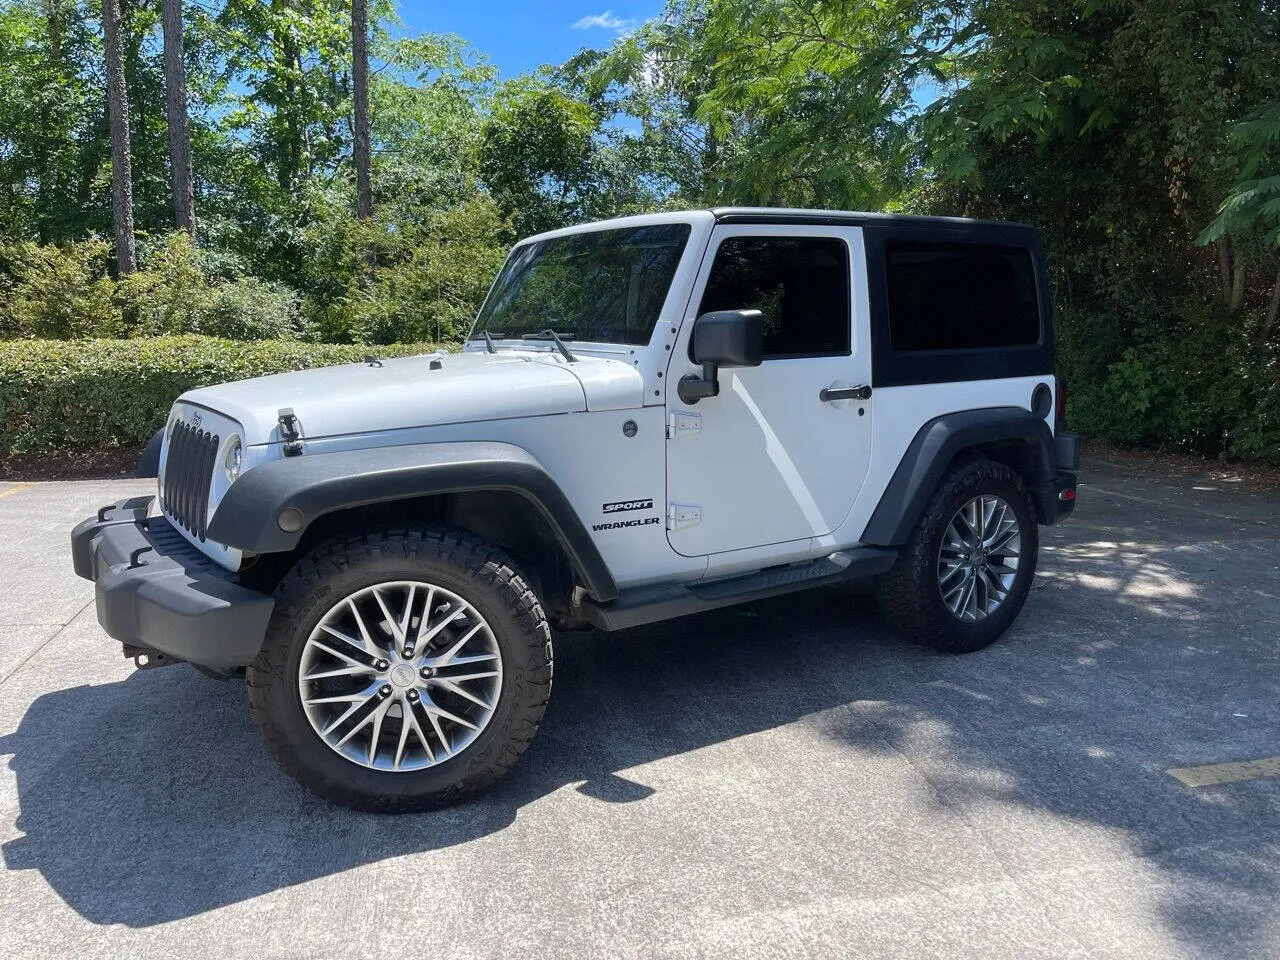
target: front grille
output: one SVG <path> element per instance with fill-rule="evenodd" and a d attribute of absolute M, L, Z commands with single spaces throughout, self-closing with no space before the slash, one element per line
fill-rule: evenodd
<path fill-rule="evenodd" d="M 178 524 L 201 541 L 206 540 L 208 503 L 212 478 L 220 439 L 217 435 L 202 430 L 178 420 L 171 429 L 161 497 L 164 510 Z"/>

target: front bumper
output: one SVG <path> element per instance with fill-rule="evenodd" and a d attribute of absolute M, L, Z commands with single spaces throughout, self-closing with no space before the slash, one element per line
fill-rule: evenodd
<path fill-rule="evenodd" d="M 245 666 L 255 658 L 261 648 L 274 603 L 272 597 L 241 585 L 236 577 L 196 550 L 164 516 L 146 516 L 153 497 L 136 497 L 107 506 L 75 527 L 70 536 L 75 573 L 96 583 L 96 606 L 99 622 L 109 635 L 129 646 L 160 652 L 168 657 L 223 671 Z"/>

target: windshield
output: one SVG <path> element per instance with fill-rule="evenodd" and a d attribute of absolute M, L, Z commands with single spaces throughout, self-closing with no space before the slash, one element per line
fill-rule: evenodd
<path fill-rule="evenodd" d="M 566 339 L 639 345 L 648 343 L 692 228 L 687 224 L 666 224 L 572 234 L 520 246 L 510 255 L 480 313 L 471 336 L 488 333 L 493 337 L 518 338 L 550 329 Z"/>

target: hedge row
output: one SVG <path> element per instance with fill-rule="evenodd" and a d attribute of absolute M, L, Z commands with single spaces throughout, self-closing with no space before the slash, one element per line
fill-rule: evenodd
<path fill-rule="evenodd" d="M 402 356 L 435 351 L 433 343 L 371 347 L 280 341 L 242 342 L 190 335 L 147 339 L 111 340 L 28 340 L 0 342 L 0 453 L 25 453 L 56 449 L 142 445 L 162 425 L 176 396 L 191 388 L 275 373 L 358 361 L 367 355 Z"/>

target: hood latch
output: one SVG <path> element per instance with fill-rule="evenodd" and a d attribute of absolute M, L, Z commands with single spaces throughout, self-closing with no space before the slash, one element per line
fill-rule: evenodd
<path fill-rule="evenodd" d="M 298 456 L 304 454 L 303 436 L 300 422 L 292 408 L 281 408 L 278 412 L 278 423 L 283 444 L 283 452 L 286 457 Z"/>

